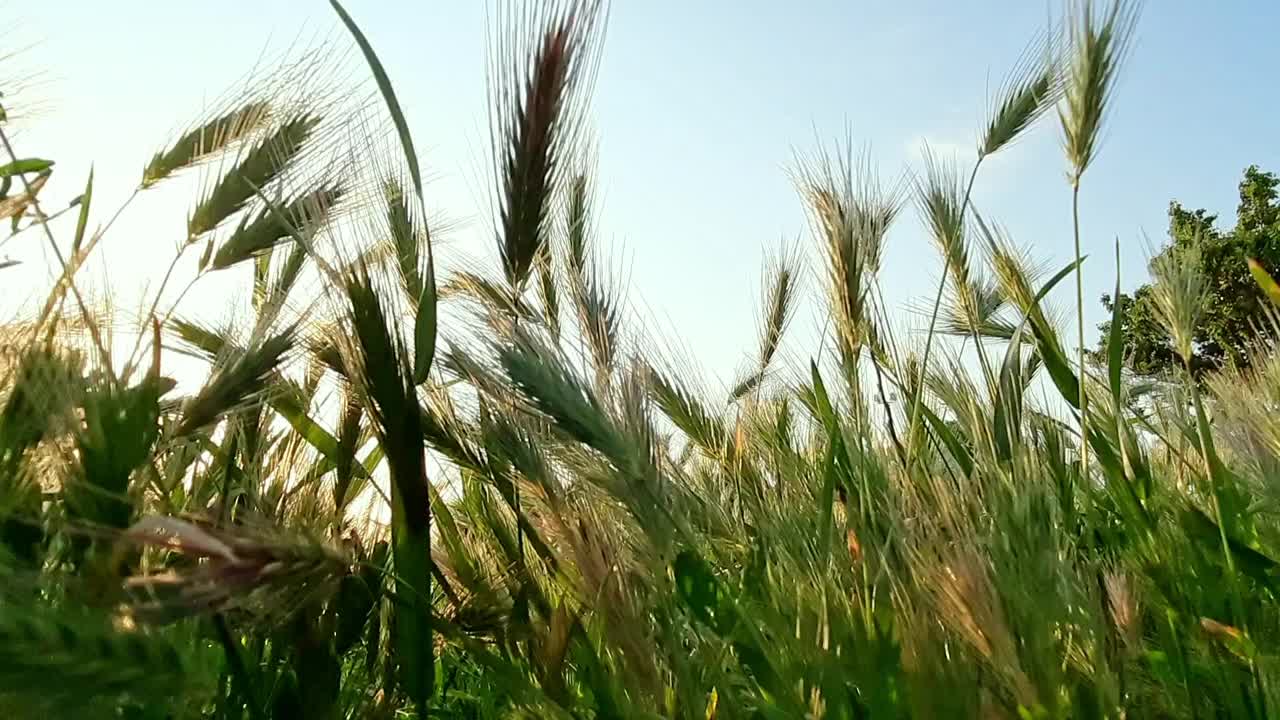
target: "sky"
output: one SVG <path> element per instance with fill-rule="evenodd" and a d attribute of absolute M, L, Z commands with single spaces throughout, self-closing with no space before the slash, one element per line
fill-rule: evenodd
<path fill-rule="evenodd" d="M 633 310 L 726 383 L 756 344 L 761 260 L 769 248 L 789 241 L 816 248 L 788 171 L 797 153 L 848 138 L 871 151 L 886 179 L 919 167 L 925 145 L 968 170 L 990 97 L 1029 39 L 1058 12 L 1058 4 L 1031 0 L 810 0 L 806 2 L 614 0 L 592 106 L 592 122 L 598 132 L 601 246 L 629 288 Z M 1082 182 L 1081 209 L 1087 328 L 1104 320 L 1098 298 L 1116 283 L 1113 244 L 1119 241 L 1121 285 L 1128 288 L 1143 282 L 1150 244 L 1163 242 L 1170 200 L 1234 217 L 1237 183 L 1248 164 L 1280 171 L 1275 70 L 1280 67 L 1280 4 L 1271 0 L 1148 0 L 1108 121 L 1100 154 Z M 40 115 L 15 140 L 20 155 L 49 156 L 58 162 L 46 196 L 54 209 L 79 193 L 92 162 L 96 175 L 95 222 L 103 222 L 136 185 L 146 159 L 251 67 L 264 49 L 282 48 L 301 34 L 332 33 L 343 41 L 327 3 L 316 0 L 143 1 L 50 0 L 19 4 L 0 0 L 0 17 L 15 20 L 1 50 L 24 49 L 12 63 L 40 71 L 40 81 L 23 96 L 40 100 Z M 493 242 L 484 194 L 487 144 L 485 104 L 486 3 L 476 0 L 349 0 L 347 6 L 380 54 L 405 108 L 427 178 L 427 208 L 450 219 L 449 247 L 484 256 Z M 1053 270 L 1072 258 L 1070 194 L 1056 120 L 1050 115 L 1031 134 L 984 165 L 974 190 L 974 203 Z M 182 233 L 191 195 L 158 190 L 131 206 L 104 243 L 93 280 L 128 302 L 158 282 Z M 913 208 L 909 207 L 889 236 L 882 278 L 887 301 L 900 327 L 918 330 L 942 266 Z M 0 245 L 0 255 L 25 260 L 21 270 L 0 270 L 0 316 L 31 305 L 36 289 L 48 287 L 47 254 L 35 232 Z M 214 283 L 189 297 L 193 313 L 217 316 L 238 286 Z M 796 337 L 813 339 L 821 318 L 808 311 L 795 320 Z M 1070 304 L 1069 282 L 1054 300 Z"/>

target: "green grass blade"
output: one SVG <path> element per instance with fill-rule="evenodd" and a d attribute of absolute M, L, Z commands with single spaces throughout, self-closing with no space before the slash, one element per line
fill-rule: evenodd
<path fill-rule="evenodd" d="M 1109 384 L 1113 402 L 1114 412 L 1119 423 L 1121 412 L 1121 373 L 1123 357 L 1123 339 L 1121 324 L 1120 280 L 1119 261 L 1119 243 L 1118 238 L 1115 245 L 1116 265 L 1116 273 L 1115 288 L 1113 296 L 1113 309 L 1108 340 L 1108 366 Z"/>
<path fill-rule="evenodd" d="M 0 165 L 0 178 L 5 178 L 26 173 L 38 173 L 50 169 L 54 165 L 54 161 L 36 158 L 27 158 Z"/>
<path fill-rule="evenodd" d="M 949 425 L 925 405 L 921 402 L 920 409 L 922 415 L 932 428 L 934 432 L 946 447 L 960 468 L 963 475 L 967 477 L 973 474 L 974 462 L 971 454 Z"/>
<path fill-rule="evenodd" d="M 1008 462 L 1013 458 L 1014 446 L 1021 432 L 1021 412 L 1022 396 L 1021 359 L 1022 333 L 1026 325 L 1025 320 L 1014 332 L 1006 348 L 1006 353 L 1000 369 L 994 405 L 993 424 L 992 432 L 995 444 L 996 456 L 1001 462 Z"/>
<path fill-rule="evenodd" d="M 298 400 L 299 389 L 294 386 L 288 391 L 274 394 L 269 401 L 272 408 L 288 422 L 290 426 L 329 462 L 323 467 L 337 467 L 342 463 L 343 453 L 339 443 L 335 436 L 316 422 L 307 412 Z M 364 467 L 358 463 L 354 463 L 351 468 L 356 475 L 367 477 Z"/>
<path fill-rule="evenodd" d="M 1109 387 L 1111 396 L 1116 448 L 1119 454 L 1120 468 L 1126 483 L 1131 487 L 1129 495 L 1138 511 L 1145 513 L 1142 501 L 1146 495 L 1135 482 L 1134 458 L 1130 454 L 1127 444 L 1129 437 L 1124 418 L 1124 401 L 1122 395 L 1123 338 L 1121 317 L 1120 286 L 1120 255 L 1118 237 L 1115 244 L 1116 274 L 1111 323 L 1107 348 L 1107 360 Z M 1099 450 L 1100 457 L 1107 449 L 1105 440 L 1099 436 L 1094 444 Z"/>
<path fill-rule="evenodd" d="M 422 384 L 427 380 L 435 353 L 437 333 L 437 296 L 433 269 L 429 267 L 423 281 L 422 296 L 419 298 L 414 330 L 414 358 L 413 377 L 415 384 Z"/>
<path fill-rule="evenodd" d="M 1200 451 L 1206 466 L 1214 502 L 1217 506 L 1218 521 L 1227 537 L 1236 533 L 1237 520 L 1245 509 L 1233 501 L 1231 473 L 1223 462 L 1217 451 L 1210 422 L 1199 392 L 1195 391 L 1193 395 L 1196 425 Z M 1223 552 L 1229 552 L 1225 546 Z"/>
<path fill-rule="evenodd" d="M 332 6 L 357 43 L 373 75 L 396 128 L 417 198 L 422 204 L 423 190 L 420 169 L 410 130 L 393 88 L 391 81 L 371 44 L 353 19 L 338 0 L 330 0 Z M 437 314 L 434 269 L 430 239 L 426 240 L 427 252 L 426 270 L 415 322 L 415 340 L 413 378 L 419 385 L 426 380 L 435 351 Z"/>
<path fill-rule="evenodd" d="M 401 109 L 390 80 L 374 49 L 356 23 L 338 0 L 329 0 L 332 6 L 357 43 L 373 75 L 395 125 L 405 155 L 405 159 L 418 197 L 422 198 L 422 184 L 418 161 L 406 119 Z"/>
<path fill-rule="evenodd" d="M 1032 329 L 1042 361 L 1052 380 L 1065 400 L 1074 408 L 1079 409 L 1079 380 L 1055 333 L 1043 316 L 1039 308 L 1039 304 L 1057 284 L 1070 275 L 1079 265 L 1083 258 L 1079 261 L 1073 261 L 1048 280 L 1042 287 L 1035 297 L 1031 321 Z"/>
<path fill-rule="evenodd" d="M 85 187 L 79 199 L 80 204 L 76 228 L 71 249 L 72 256 L 77 254 L 82 246 L 86 231 L 93 192 L 94 180 L 94 170 L 92 166 Z"/>
<path fill-rule="evenodd" d="M 838 427 L 838 420 L 816 363 L 811 360 L 811 377 L 813 394 L 818 417 L 827 428 Z"/>

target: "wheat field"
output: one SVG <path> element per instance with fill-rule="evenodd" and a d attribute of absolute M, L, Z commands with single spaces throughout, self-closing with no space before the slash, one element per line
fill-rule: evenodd
<path fill-rule="evenodd" d="M 1079 221 L 1090 209 L 1081 199 L 1140 15 L 1135 1 L 1073 2 L 1014 59 L 964 164 L 930 154 L 921 172 L 894 180 L 843 141 L 798 153 L 790 174 L 808 217 L 807 252 L 780 246 L 763 268 L 758 344 L 741 350 L 746 370 L 728 395 L 710 393 L 696 363 L 674 360 L 674 343 L 637 323 L 600 239 L 590 99 L 609 14 L 604 0 L 505 5 L 495 14 L 489 71 L 494 263 L 464 262 L 439 252 L 411 130 L 387 73 L 353 17 L 331 0 L 350 45 L 299 50 L 161 144 L 144 166 L 128 205 L 183 177 L 198 179 L 175 263 L 196 263 L 195 283 L 219 273 L 252 278 L 251 312 L 222 327 L 191 319 L 168 274 L 129 330 L 76 281 L 120 212 L 94 204 L 93 177 L 69 209 L 40 204 L 50 169 L 0 121 L 0 218 L 51 250 L 61 271 L 33 313 L 0 326 L 0 708 L 12 717 L 263 718 L 1269 718 L 1280 704 L 1280 483 L 1280 363 L 1260 333 L 1252 367 L 1193 379 L 1194 330 L 1209 289 L 1191 261 L 1155 264 L 1153 302 L 1187 372 L 1150 380 L 1127 372 L 1118 322 L 1098 358 L 1085 356 Z M 1074 220 L 1075 260 L 1041 273 L 1036 246 L 1019 243 L 970 196 L 985 163 L 1041 123 L 1060 133 L 1068 174 L 1059 194 Z M 921 332 L 907 336 L 890 323 L 879 284 L 886 233 L 910 213 L 923 219 L 945 267 Z M 828 331 L 801 353 L 779 351 L 802 298 L 818 298 Z M 1051 289 L 1074 285 L 1076 308 L 1068 329 L 1043 304 Z M 199 381 L 180 389 L 170 370 L 176 357 L 199 360 Z M 1262 288 L 1280 302 L 1280 287 L 1259 271 Z"/>

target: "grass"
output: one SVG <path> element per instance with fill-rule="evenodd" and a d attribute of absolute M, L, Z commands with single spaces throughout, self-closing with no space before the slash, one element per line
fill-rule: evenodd
<path fill-rule="evenodd" d="M 87 234 L 91 180 L 73 234 L 39 211 L 35 196 L 50 166 L 15 167 L 30 219 L 71 252 L 37 319 L 5 325 L 0 387 L 0 707 L 18 716 L 165 718 L 798 718 L 1268 718 L 1280 702 L 1280 491 L 1279 358 L 1259 339 L 1253 370 L 1144 380 L 1128 376 L 1118 334 L 1097 366 L 1073 358 L 1044 300 L 1083 260 L 1048 272 L 971 197 L 983 163 L 1056 109 L 1076 188 L 1094 156 L 1137 13 L 1133 3 L 1071 5 L 1058 29 L 1033 41 L 992 102 L 969 166 L 930 157 L 915 182 L 887 182 L 847 143 L 802 157 L 793 172 L 814 249 L 780 246 L 763 269 L 759 340 L 742 350 L 743 374 L 728 396 L 707 394 L 695 363 L 673 361 L 633 318 L 606 269 L 586 112 L 608 8 L 591 0 L 564 0 L 536 12 L 513 5 L 498 13 L 491 71 L 496 261 L 490 266 L 435 253 L 409 126 L 373 47 L 337 2 L 377 91 L 335 92 L 315 54 L 191 125 L 152 157 L 136 197 L 189 171 L 206 175 L 178 249 L 207 244 L 197 275 L 241 273 L 255 282 L 240 317 L 216 327 L 185 319 L 180 301 L 151 300 L 129 363 L 111 365 L 109 321 L 77 289 L 73 276 L 107 233 Z M 879 287 L 883 238 L 912 203 L 937 243 L 943 274 L 921 352 L 889 323 Z M 1153 267 L 1156 306 L 1190 367 L 1204 286 L 1190 262 Z M 820 300 L 832 331 L 818 348 L 794 348 L 786 335 L 805 296 Z M 209 363 L 204 381 L 181 397 L 167 374 L 178 352 Z"/>

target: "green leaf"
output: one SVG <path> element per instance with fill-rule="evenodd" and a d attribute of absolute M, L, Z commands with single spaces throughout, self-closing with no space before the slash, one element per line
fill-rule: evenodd
<path fill-rule="evenodd" d="M 1046 369 L 1059 392 L 1072 408 L 1079 409 L 1079 381 L 1056 337 L 1039 323 L 1034 323 L 1032 332 L 1036 337 L 1038 349 Z"/>
<path fill-rule="evenodd" d="M 1115 244 L 1116 274 L 1113 309 L 1107 347 L 1109 387 L 1112 401 L 1113 424 L 1115 437 L 1115 449 L 1111 448 L 1107 438 L 1098 432 L 1091 432 L 1090 443 L 1107 472 L 1121 482 L 1125 490 L 1123 500 L 1137 512 L 1146 525 L 1151 526 L 1143 502 L 1146 494 L 1135 481 L 1137 474 L 1134 467 L 1135 456 L 1131 454 L 1127 443 L 1130 439 L 1129 428 L 1125 425 L 1121 383 L 1122 375 L 1124 340 L 1122 330 L 1120 292 L 1120 257 L 1118 237 Z"/>
<path fill-rule="evenodd" d="M 782 694 L 788 692 L 773 666 L 770 653 L 764 650 L 768 641 L 754 624 L 743 612 L 730 594 L 726 585 L 717 579 L 710 564 L 695 552 L 685 549 L 678 554 L 672 566 L 678 596 L 695 617 L 721 637 L 731 642 L 735 657 L 761 687 L 766 695 Z M 786 717 L 796 717 L 793 712 Z"/>
<path fill-rule="evenodd" d="M 1237 520 L 1245 509 L 1232 492 L 1231 474 L 1217 453 L 1208 417 L 1198 390 L 1193 387 L 1193 402 L 1196 415 L 1196 428 L 1199 438 L 1200 451 L 1208 469 L 1211 491 L 1218 506 L 1218 520 L 1225 534 L 1224 538 L 1235 536 L 1237 531 Z"/>
<path fill-rule="evenodd" d="M 1088 256 L 1083 256 L 1077 261 L 1073 261 L 1069 263 L 1043 284 L 1034 299 L 1037 304 L 1045 298 L 1053 289 L 1057 284 L 1070 275 L 1076 268 L 1086 260 Z"/>
<path fill-rule="evenodd" d="M 340 463 L 342 458 L 342 451 L 336 438 L 309 416 L 298 400 L 300 389 L 292 384 L 289 391 L 273 394 L 269 402 L 272 408 L 289 423 L 291 427 L 329 461 L 325 466 L 326 470 Z M 356 463 L 352 468 L 356 475 L 366 476 L 362 465 Z"/>
<path fill-rule="evenodd" d="M 820 559 L 825 563 L 829 556 L 834 522 L 833 511 L 834 495 L 836 479 L 836 456 L 838 439 L 836 430 L 832 429 L 829 433 L 828 445 L 823 459 L 822 468 L 823 483 L 819 500 L 820 506 L 820 536 L 819 540 L 821 553 Z"/>
<path fill-rule="evenodd" d="M 1227 543 L 1232 552 L 1233 558 L 1238 568 L 1256 582 L 1274 590 L 1280 577 L 1280 563 L 1240 541 L 1232 537 L 1227 537 Z M 1202 542 L 1209 552 L 1222 552 L 1222 533 L 1218 524 L 1198 508 L 1191 506 L 1183 510 L 1180 519 L 1182 527 L 1188 536 Z"/>
<path fill-rule="evenodd" d="M 1265 269 L 1261 265 L 1255 258 L 1247 258 L 1248 267 L 1255 281 L 1271 301 L 1274 305 L 1280 306 L 1280 287 Z"/>
<path fill-rule="evenodd" d="M 413 377 L 415 384 L 422 384 L 427 380 L 435 353 L 437 333 L 437 299 L 434 273 L 429 265 L 427 274 L 423 279 L 423 290 L 418 302 L 417 313 L 415 321 L 415 336 Z"/>
<path fill-rule="evenodd" d="M 732 630 L 733 608 L 723 596 L 719 583 L 706 561 L 690 550 L 683 550 L 677 556 L 672 567 L 677 590 L 679 596 L 695 617 L 722 634 Z"/>
<path fill-rule="evenodd" d="M 1025 319 L 1015 330 L 1007 347 L 1000 371 L 994 405 L 992 434 L 994 439 L 996 456 L 1001 462 L 1008 462 L 1013 456 L 1015 436 L 1020 433 L 1021 421 L 1022 384 L 1021 361 L 1022 334 L 1026 324 Z"/>
<path fill-rule="evenodd" d="M 811 379 L 816 411 L 825 426 L 839 425 L 834 410 L 817 365 L 811 360 Z"/>
<path fill-rule="evenodd" d="M 1074 408 L 1079 409 L 1079 381 L 1054 331 L 1045 319 L 1039 305 L 1040 301 L 1062 280 L 1071 274 L 1084 258 L 1079 261 L 1073 261 L 1048 280 L 1036 294 L 1031 314 L 1031 327 L 1037 343 L 1037 350 L 1051 379 L 1065 400 Z"/>
<path fill-rule="evenodd" d="M 330 0 L 332 6 L 359 46 L 366 61 L 369 65 L 390 114 L 395 124 L 417 195 L 422 196 L 422 185 L 417 157 L 407 122 L 400 107 L 391 82 L 373 48 L 355 22 L 338 0 Z"/>
<path fill-rule="evenodd" d="M 45 171 L 49 169 L 54 165 L 53 161 L 35 158 L 29 158 L 14 161 L 0 166 L 0 178 L 14 176 L 27 173 L 37 173 Z"/>
<path fill-rule="evenodd" d="M 921 402 L 920 409 L 923 416 L 946 447 L 959 466 L 963 475 L 967 477 L 972 475 L 974 464 L 971 454 L 948 425 L 937 415 Z"/>
<path fill-rule="evenodd" d="M 1109 381 L 1116 421 L 1120 423 L 1121 415 L 1121 374 L 1123 355 L 1123 336 L 1121 329 L 1120 275 L 1119 267 L 1120 259 L 1119 242 L 1117 237 L 1115 245 L 1116 267 L 1116 275 L 1112 316 L 1108 341 L 1108 365 Z"/>
<path fill-rule="evenodd" d="M 87 226 L 93 192 L 94 178 L 94 170 L 92 166 L 83 192 L 80 197 L 80 204 L 76 229 L 71 248 L 72 255 L 77 254 L 82 246 Z"/>
<path fill-rule="evenodd" d="M 396 128 L 415 192 L 420 204 L 422 200 L 422 183 L 418 160 L 409 128 L 390 79 L 371 44 L 353 19 L 338 0 L 330 0 L 331 5 L 355 40 L 368 64 Z M 421 384 L 428 376 L 435 350 L 437 317 L 435 279 L 429 239 L 427 249 L 426 277 L 422 278 L 423 285 L 415 321 L 415 351 L 413 376 L 416 383 Z"/>

